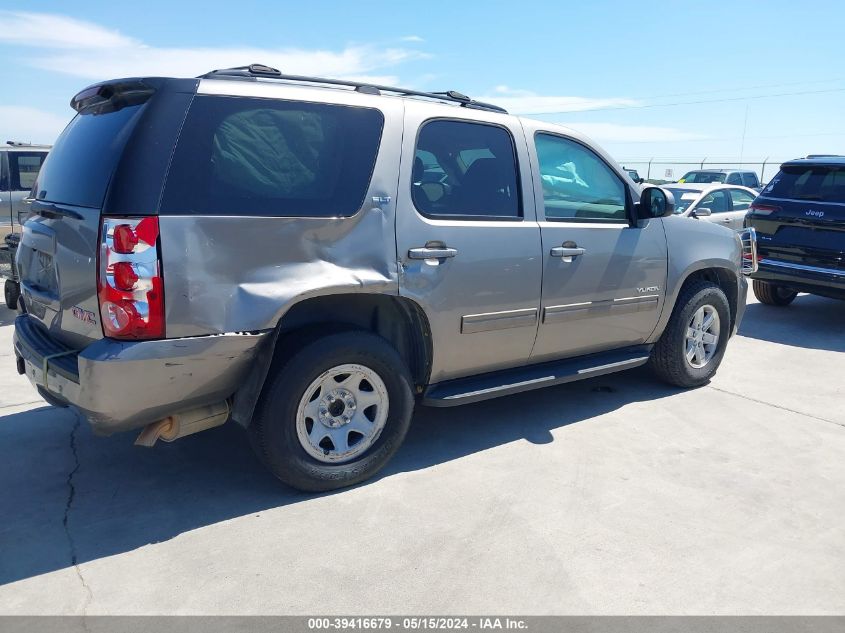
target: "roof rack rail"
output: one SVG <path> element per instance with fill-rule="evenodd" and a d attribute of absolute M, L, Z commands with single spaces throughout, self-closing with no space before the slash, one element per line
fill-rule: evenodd
<path fill-rule="evenodd" d="M 266 78 L 292 82 L 298 82 L 350 87 L 361 93 L 378 95 L 384 92 L 405 96 L 421 97 L 456 103 L 463 107 L 492 111 L 508 114 L 505 109 L 492 104 L 476 101 L 458 91 L 434 92 L 427 92 L 354 81 L 294 75 L 286 75 L 279 70 L 262 64 L 251 64 L 253 65 L 214 70 L 197 77 L 201 79 L 253 79 Z"/>

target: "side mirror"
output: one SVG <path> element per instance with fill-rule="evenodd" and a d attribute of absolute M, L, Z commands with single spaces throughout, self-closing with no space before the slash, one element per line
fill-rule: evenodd
<path fill-rule="evenodd" d="M 696 217 L 705 217 L 713 215 L 711 209 L 704 207 L 693 210 L 692 215 Z"/>
<path fill-rule="evenodd" d="M 636 206 L 636 214 L 638 219 L 647 219 L 671 216 L 674 212 L 674 199 L 671 193 L 658 187 L 650 186 L 644 188 L 641 193 L 640 201 Z"/>

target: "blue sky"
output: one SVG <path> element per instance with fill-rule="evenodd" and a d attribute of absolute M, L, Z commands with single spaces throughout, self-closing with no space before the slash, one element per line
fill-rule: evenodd
<path fill-rule="evenodd" d="M 790 1 L 674 2 L 623 1 L 445 2 L 262 2 L 246 0 L 223 3 L 191 1 L 98 2 L 76 3 L 42 1 L 22 4 L 1 0 L 0 15 L 0 138 L 51 142 L 72 114 L 67 104 L 74 92 L 98 79 L 149 74 L 192 76 L 213 68 L 260 62 L 297 74 L 357 77 L 422 89 L 452 89 L 501 104 L 513 112 L 567 124 L 593 137 L 619 160 L 675 159 L 779 160 L 809 153 L 845 152 L 845 54 L 840 33 L 845 22 L 845 3 L 829 0 L 810 3 Z"/>

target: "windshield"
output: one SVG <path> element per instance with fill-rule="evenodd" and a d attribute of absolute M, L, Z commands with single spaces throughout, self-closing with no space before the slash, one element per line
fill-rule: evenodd
<path fill-rule="evenodd" d="M 765 195 L 774 197 L 827 202 L 845 203 L 845 167 L 816 165 L 816 166 L 787 166 L 774 178 L 764 191 Z"/>
<path fill-rule="evenodd" d="M 698 171 L 691 171 L 684 175 L 678 182 L 681 183 L 724 183 L 726 179 L 726 174 L 718 172 Z"/>
<path fill-rule="evenodd" d="M 689 190 L 664 187 L 664 189 L 672 193 L 675 203 L 674 214 L 683 214 L 700 196 L 702 191 Z"/>
<path fill-rule="evenodd" d="M 635 170 L 627 170 L 629 177 L 635 181 L 638 181 L 640 178 L 638 172 Z"/>

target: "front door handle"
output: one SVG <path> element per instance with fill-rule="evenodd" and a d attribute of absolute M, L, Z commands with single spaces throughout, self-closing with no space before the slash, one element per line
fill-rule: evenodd
<path fill-rule="evenodd" d="M 729 218 L 719 220 L 723 223 L 731 223 L 733 219 Z"/>
<path fill-rule="evenodd" d="M 451 258 L 457 256 L 457 250 L 453 248 L 443 247 L 422 247 L 409 249 L 408 254 L 409 259 L 419 260 L 434 259 Z"/>
<path fill-rule="evenodd" d="M 577 257 L 586 253 L 586 249 L 581 247 L 566 247 L 562 246 L 560 247 L 553 247 L 550 252 L 551 256 L 555 257 L 568 258 Z"/>

